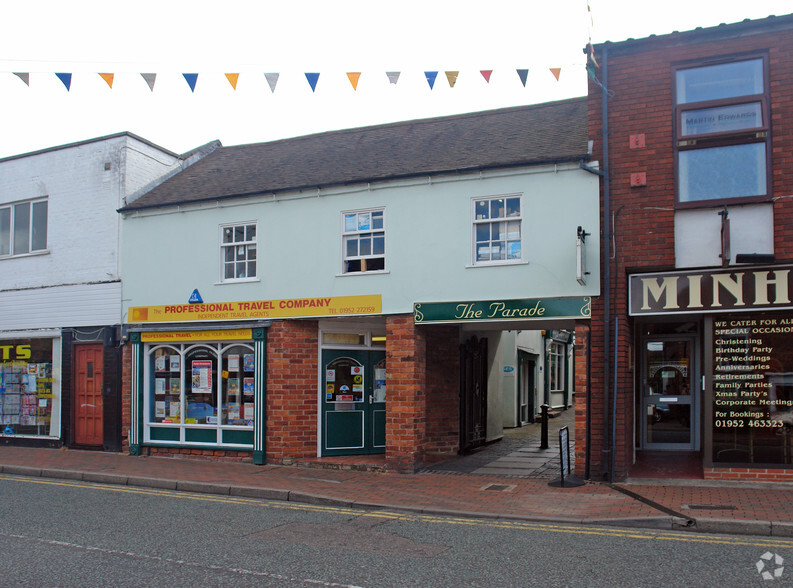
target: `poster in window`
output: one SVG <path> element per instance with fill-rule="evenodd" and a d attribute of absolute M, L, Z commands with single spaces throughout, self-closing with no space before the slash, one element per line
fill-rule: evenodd
<path fill-rule="evenodd" d="M 155 395 L 164 395 L 166 392 L 166 385 L 165 387 L 166 380 L 163 378 L 155 378 Z"/>
<path fill-rule="evenodd" d="M 239 372 L 239 355 L 234 354 L 228 356 L 228 372 Z"/>
<path fill-rule="evenodd" d="M 166 401 L 155 401 L 155 418 L 166 418 Z"/>
<path fill-rule="evenodd" d="M 243 393 L 246 399 L 250 398 L 252 399 L 254 395 L 254 378 L 247 377 L 243 379 Z"/>
<path fill-rule="evenodd" d="M 180 372 L 180 356 L 177 354 L 171 354 L 170 357 L 170 372 Z"/>
<path fill-rule="evenodd" d="M 229 378 L 227 390 L 230 401 L 234 402 L 238 401 L 239 395 L 239 378 Z"/>
<path fill-rule="evenodd" d="M 192 392 L 195 394 L 211 394 L 212 390 L 212 380 L 211 376 L 212 368 L 212 360 L 194 360 L 191 365 L 192 379 Z"/>
<path fill-rule="evenodd" d="M 240 403 L 233 403 L 228 405 L 228 419 L 231 423 L 231 421 L 235 421 L 240 419 Z"/>
<path fill-rule="evenodd" d="M 244 372 L 254 372 L 254 354 L 244 354 Z"/>
<path fill-rule="evenodd" d="M 248 425 L 253 425 L 254 409 L 254 403 L 249 403 L 245 402 L 243 406 L 243 417 Z"/>
<path fill-rule="evenodd" d="M 169 408 L 169 417 L 178 419 L 180 416 L 180 409 L 181 403 L 178 401 L 174 402 L 171 402 Z"/>
<path fill-rule="evenodd" d="M 164 372 L 166 365 L 166 355 L 159 355 L 155 357 L 155 372 Z"/>
<path fill-rule="evenodd" d="M 176 377 L 170 379 L 170 384 L 169 388 L 170 394 L 179 396 L 181 392 L 180 378 Z"/>

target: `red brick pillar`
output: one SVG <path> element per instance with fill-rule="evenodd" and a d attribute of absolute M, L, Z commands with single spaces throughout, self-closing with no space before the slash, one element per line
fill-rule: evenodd
<path fill-rule="evenodd" d="M 575 365 L 574 398 L 574 422 L 575 456 L 574 462 L 576 475 L 583 478 L 585 474 L 586 446 L 586 427 L 588 364 L 587 358 L 588 352 L 588 337 L 590 328 L 589 324 L 579 324 L 575 328 L 575 337 L 574 360 Z"/>
<path fill-rule="evenodd" d="M 386 458 L 387 468 L 399 472 L 412 473 L 423 466 L 426 447 L 427 398 L 426 393 L 426 343 L 423 331 L 414 324 L 412 315 L 387 316 L 387 341 L 386 345 L 387 367 Z"/>
<path fill-rule="evenodd" d="M 285 458 L 316 457 L 318 422 L 317 410 L 318 386 L 318 324 L 313 321 L 277 321 L 268 329 L 266 354 L 267 360 L 265 451 L 267 461 L 282 462 Z"/>

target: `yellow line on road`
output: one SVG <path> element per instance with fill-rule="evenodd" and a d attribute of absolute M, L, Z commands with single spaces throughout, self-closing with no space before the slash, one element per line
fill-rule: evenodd
<path fill-rule="evenodd" d="M 0 474 L 0 480 L 25 483 L 107 491 L 148 496 L 155 496 L 199 501 L 252 506 L 262 506 L 270 508 L 363 517 L 384 518 L 399 521 L 438 524 L 474 526 L 529 531 L 537 531 L 618 538 L 685 542 L 690 543 L 786 548 L 793 548 L 793 540 L 747 536 L 705 535 L 692 532 L 679 532 L 668 530 L 659 530 L 600 527 L 545 523 L 526 521 L 485 519 L 423 514 L 397 511 L 373 510 L 325 505 L 316 505 L 293 502 L 222 495 L 206 494 L 185 491 L 140 487 L 6 475 Z"/>

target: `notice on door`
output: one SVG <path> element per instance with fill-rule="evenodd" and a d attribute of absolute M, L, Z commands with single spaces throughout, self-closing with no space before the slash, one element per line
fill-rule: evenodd
<path fill-rule="evenodd" d="M 793 315 L 773 313 L 766 315 L 753 315 L 713 320 L 713 404 L 714 462 L 783 463 L 789 459 L 791 446 L 789 429 L 793 423 Z"/>

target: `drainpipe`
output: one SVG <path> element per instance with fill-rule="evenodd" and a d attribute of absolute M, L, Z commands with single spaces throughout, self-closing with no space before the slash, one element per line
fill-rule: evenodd
<path fill-rule="evenodd" d="M 611 252 L 610 193 L 608 140 L 609 136 L 608 117 L 608 62 L 608 46 L 603 46 L 601 58 L 602 62 L 602 138 L 603 160 L 603 185 L 604 203 L 603 221 L 604 249 L 603 253 L 604 267 L 604 282 L 603 286 L 604 298 L 604 326 L 603 331 L 604 341 L 603 348 L 604 352 L 603 425 L 603 435 L 604 443 L 602 451 L 602 461 L 601 470 L 603 478 L 613 482 L 613 476 L 611 455 L 614 448 L 614 440 L 612 436 L 611 417 L 610 371 L 611 355 L 610 350 L 611 266 L 610 262 Z"/>

